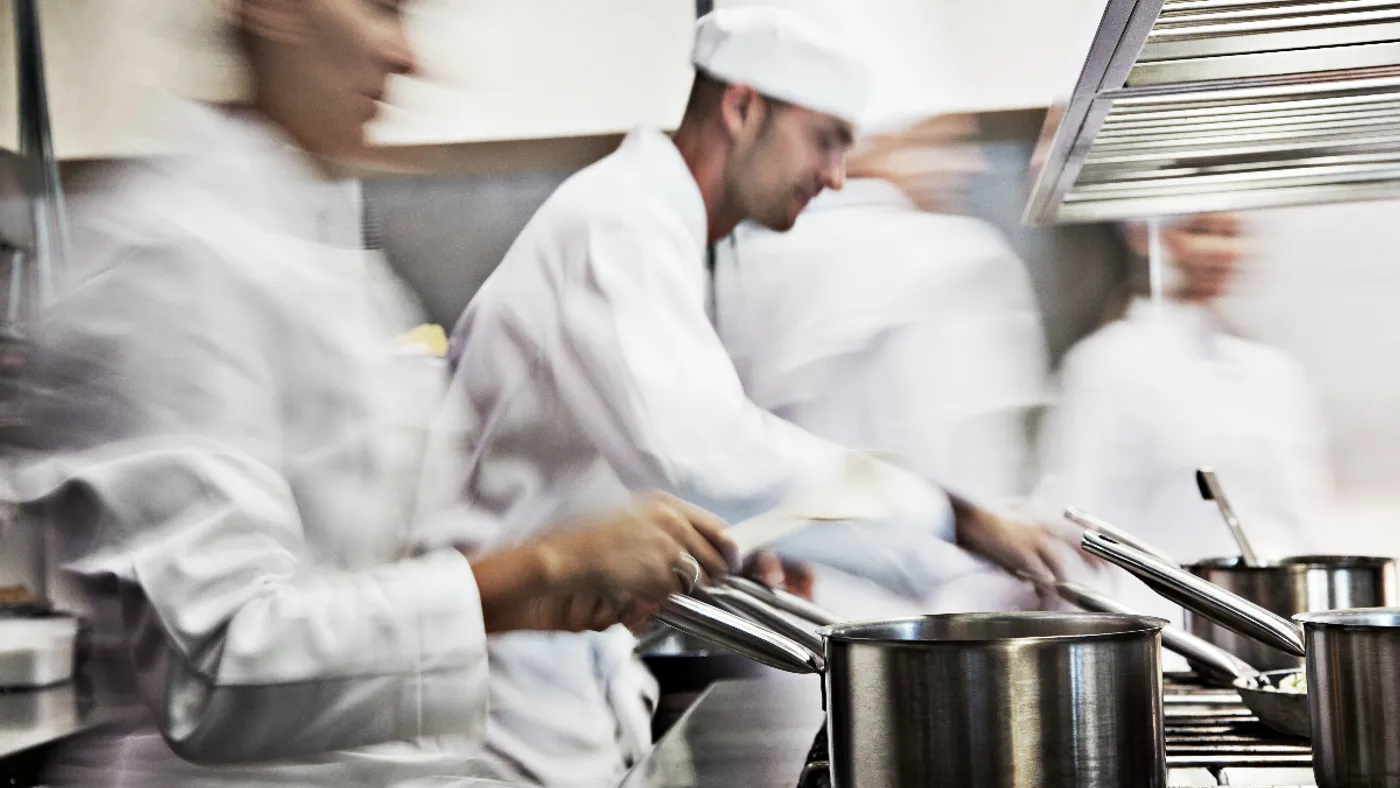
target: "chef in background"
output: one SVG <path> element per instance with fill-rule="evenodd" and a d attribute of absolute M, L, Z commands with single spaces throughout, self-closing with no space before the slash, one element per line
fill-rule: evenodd
<path fill-rule="evenodd" d="M 373 786 L 498 784 L 479 752 L 486 722 L 488 634 L 522 629 L 579 630 L 637 623 L 669 593 L 684 590 L 700 567 L 723 573 L 721 524 L 688 505 L 662 494 L 483 555 L 452 548 L 415 551 L 416 523 L 444 510 L 435 478 L 460 478 L 459 440 L 427 441 L 446 381 L 441 359 L 395 347 L 419 316 L 383 261 L 359 250 L 360 221 L 350 185 L 327 177 L 324 160 L 355 160 L 387 79 L 415 65 L 394 4 L 350 0 L 243 0 L 205 8 L 202 31 L 223 44 L 231 74 L 201 87 L 202 102 L 165 98 L 159 105 L 169 155 L 115 164 L 74 208 L 75 248 L 60 291 L 35 327 L 26 394 L 27 448 L 15 485 L 28 509 L 52 529 L 55 558 L 75 577 L 92 634 L 87 670 L 102 724 L 67 741 L 51 755 L 48 784 L 56 786 Z M 182 23 L 195 7 L 179 0 Z"/>
<path fill-rule="evenodd" d="M 916 123 L 891 124 L 890 131 L 864 139 L 849 161 L 845 188 L 819 196 L 786 234 L 746 225 L 718 245 L 715 281 L 716 325 L 749 397 L 757 404 L 815 434 L 851 446 L 895 452 L 909 459 L 920 474 L 988 508 L 1006 511 L 1026 490 L 1028 416 L 1046 400 L 1046 350 L 1039 310 L 1024 266 L 995 227 L 965 214 L 968 189 L 986 164 L 975 142 L 976 117 L 945 113 Z M 1036 608 L 1041 602 L 1025 583 L 962 554 L 949 555 L 951 580 L 918 600 L 891 594 L 839 570 L 819 566 L 814 588 L 818 603 L 852 618 L 944 611 Z"/>
<path fill-rule="evenodd" d="M 480 514 L 480 529 L 443 533 L 444 540 L 497 545 L 531 537 L 546 514 L 567 507 L 599 478 L 610 478 L 619 489 L 660 488 L 715 511 L 732 523 L 770 508 L 791 490 L 829 477 L 846 462 L 850 451 L 783 421 L 750 402 L 706 313 L 706 247 L 746 219 L 777 230 L 789 229 L 812 197 L 845 183 L 845 162 L 869 88 L 867 71 L 840 45 L 796 12 L 750 8 L 721 10 L 699 21 L 693 58 L 697 73 L 684 117 L 673 138 L 653 129 L 635 129 L 615 153 L 571 178 L 541 207 L 466 310 L 454 333 L 455 385 L 470 401 L 475 459 L 462 485 L 465 507 Z M 621 629 L 598 636 L 512 635 L 492 643 L 492 655 L 507 667 L 493 673 L 491 751 L 531 783 L 591 786 L 614 780 L 649 747 L 649 716 L 656 685 L 633 654 L 635 637 Z M 830 523 L 783 545 L 790 557 L 835 562 L 914 596 L 939 583 L 953 538 L 1010 566 L 1054 572 L 1050 535 L 954 500 L 912 473 L 885 466 L 902 484 L 894 522 L 878 525 Z M 835 530 L 870 543 L 856 555 L 823 538 Z"/>
<path fill-rule="evenodd" d="M 1235 284 L 1248 253 L 1248 229 L 1240 215 L 1206 214 L 1165 220 L 1161 232 L 1165 297 L 1160 305 L 1140 296 L 1123 300 L 1118 317 L 1071 349 L 1062 367 L 1058 403 L 1047 419 L 1043 442 L 1045 475 L 1037 497 L 1048 512 L 1071 505 L 1097 515 L 1149 541 L 1183 563 L 1240 552 L 1214 503 L 1202 500 L 1194 478 L 1197 468 L 1213 467 L 1261 558 L 1313 553 L 1323 533 L 1332 490 L 1325 435 L 1318 399 L 1302 367 L 1280 350 L 1236 334 L 1222 313 L 1221 302 Z M 1124 573 L 1113 571 L 1110 588 L 1138 610 L 1181 622 L 1182 611 Z M 1148 228 L 1136 224 L 1126 229 L 1130 247 L 1141 258 L 1149 253 Z"/>

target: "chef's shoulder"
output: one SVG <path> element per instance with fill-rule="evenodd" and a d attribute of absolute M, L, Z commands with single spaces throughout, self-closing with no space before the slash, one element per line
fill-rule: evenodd
<path fill-rule="evenodd" d="M 277 287 L 258 272 L 275 268 L 274 261 L 264 260 L 262 266 L 251 263 L 257 252 L 251 238 L 219 220 L 222 213 L 208 195 L 175 187 L 158 166 L 128 164 L 96 178 L 79 198 L 71 201 L 71 271 L 51 311 L 54 317 L 80 319 L 96 310 L 114 317 L 126 312 L 143 321 L 180 318 L 195 319 L 215 306 L 225 315 L 233 311 L 266 311 Z"/>
<path fill-rule="evenodd" d="M 1128 387 L 1146 380 L 1145 372 L 1152 367 L 1154 355 L 1151 336 L 1143 332 L 1140 324 L 1127 320 L 1116 320 L 1102 326 L 1075 344 L 1066 354 L 1061 364 L 1060 376 L 1063 381 L 1092 386 Z"/>
<path fill-rule="evenodd" d="M 670 205 L 656 184 L 641 174 L 628 169 L 595 165 L 568 179 L 547 199 L 522 233 L 521 240 L 527 240 L 531 246 L 577 252 L 588 249 L 599 239 L 619 240 L 631 245 L 682 244 L 690 240 L 684 220 Z"/>

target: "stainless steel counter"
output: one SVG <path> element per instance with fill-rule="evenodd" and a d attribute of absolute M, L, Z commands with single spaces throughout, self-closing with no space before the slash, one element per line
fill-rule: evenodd
<path fill-rule="evenodd" d="M 69 682 L 54 687 L 36 690 L 14 690 L 0 691 L 0 760 L 29 750 L 49 744 L 87 729 L 96 723 L 96 714 L 75 683 Z"/>
<path fill-rule="evenodd" d="M 824 722 L 820 680 L 815 676 L 778 676 L 770 678 L 715 683 L 654 748 L 648 758 L 634 769 L 622 788 L 795 788 L 814 738 Z"/>

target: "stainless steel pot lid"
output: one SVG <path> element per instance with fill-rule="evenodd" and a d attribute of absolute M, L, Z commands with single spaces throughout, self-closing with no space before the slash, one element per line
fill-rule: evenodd
<path fill-rule="evenodd" d="M 1294 615 L 1294 620 L 1310 627 L 1349 629 L 1400 629 L 1400 608 L 1362 608 L 1344 610 L 1317 612 Z"/>
<path fill-rule="evenodd" d="M 1064 612 L 1021 612 L 1008 613 L 945 614 L 842 624 L 824 628 L 821 633 L 833 641 L 869 643 L 921 645 L 936 644 L 963 645 L 988 645 L 1033 642 L 1081 642 L 1087 639 L 1122 637 L 1159 632 L 1170 622 L 1156 617 Z"/>
<path fill-rule="evenodd" d="M 1212 569 L 1242 572 L 1255 572 L 1288 569 L 1303 571 L 1318 569 L 1381 569 L 1396 563 L 1395 559 L 1371 556 L 1311 555 L 1302 555 L 1267 562 L 1261 567 L 1251 567 L 1244 565 L 1239 556 L 1211 558 L 1195 562 L 1186 566 L 1187 570 Z"/>

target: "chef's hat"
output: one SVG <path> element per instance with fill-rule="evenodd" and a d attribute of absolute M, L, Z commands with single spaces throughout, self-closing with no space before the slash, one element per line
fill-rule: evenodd
<path fill-rule="evenodd" d="M 692 62 L 698 70 L 726 83 L 747 85 L 767 96 L 838 117 L 854 124 L 862 121 L 871 90 L 871 75 L 862 60 L 802 14 L 778 8 L 755 6 L 717 10 L 698 21 Z"/>

